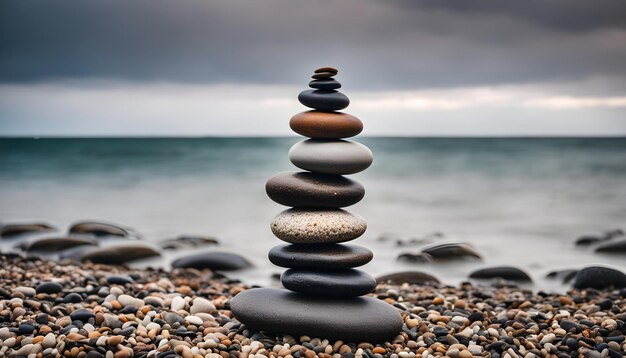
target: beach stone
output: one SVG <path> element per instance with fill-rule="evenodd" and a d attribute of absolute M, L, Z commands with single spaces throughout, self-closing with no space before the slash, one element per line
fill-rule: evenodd
<path fill-rule="evenodd" d="M 0 237 L 5 238 L 14 238 L 25 234 L 46 232 L 55 230 L 55 228 L 47 224 L 43 223 L 29 223 L 27 224 L 9 224 L 1 226 L 0 231 Z"/>
<path fill-rule="evenodd" d="M 329 79 L 335 76 L 336 74 L 337 73 L 329 72 L 316 72 L 318 73 L 314 73 L 311 77 L 316 80 L 321 79 Z"/>
<path fill-rule="evenodd" d="M 589 246 L 596 243 L 607 240 L 603 237 L 589 235 L 585 235 L 580 237 L 576 239 L 575 244 L 577 246 Z"/>
<path fill-rule="evenodd" d="M 626 253 L 626 240 L 617 240 L 615 241 L 611 241 L 596 248 L 594 252 L 603 253 L 618 254 L 622 254 Z"/>
<path fill-rule="evenodd" d="M 159 256 L 162 254 L 154 248 L 146 244 L 135 244 L 122 244 L 100 247 L 87 250 L 83 252 L 78 256 L 81 261 L 89 261 L 100 264 L 112 264 L 110 265 L 122 264 L 136 260 L 149 258 Z"/>
<path fill-rule="evenodd" d="M 84 237 L 70 237 L 64 237 L 42 238 L 29 243 L 26 249 L 29 252 L 53 252 L 60 251 L 79 246 L 98 246 L 98 241 L 92 238 Z"/>
<path fill-rule="evenodd" d="M 275 236 L 284 241 L 296 244 L 311 244 L 334 243 L 347 241 L 355 239 L 362 235 L 367 229 L 367 224 L 363 219 L 342 209 L 324 209 L 292 208 L 279 213 L 272 221 L 270 227 Z"/>
<path fill-rule="evenodd" d="M 422 253 L 425 253 L 429 255 L 436 261 L 455 260 L 467 258 L 482 259 L 481 255 L 477 252 L 470 245 L 462 243 L 447 243 L 443 244 L 439 244 L 422 250 Z"/>
<path fill-rule="evenodd" d="M 193 316 L 194 315 L 198 313 L 211 313 L 216 311 L 216 308 L 214 304 L 210 301 L 204 298 L 200 297 L 196 297 L 193 301 L 193 302 L 190 308 L 190 312 Z"/>
<path fill-rule="evenodd" d="M 165 240 L 160 243 L 160 246 L 164 249 L 168 250 L 172 250 L 188 248 L 194 248 L 211 245 L 218 245 L 219 241 L 213 237 L 198 236 L 184 235 L 176 238 Z"/>
<path fill-rule="evenodd" d="M 350 102 L 349 98 L 344 94 L 335 90 L 324 91 L 311 89 L 302 91 L 299 95 L 298 98 L 301 104 L 314 109 L 325 111 L 330 111 L 341 110 L 347 107 Z"/>
<path fill-rule="evenodd" d="M 87 234 L 99 237 L 108 236 L 126 237 L 129 235 L 128 231 L 118 226 L 111 224 L 96 222 L 80 222 L 72 225 L 69 230 L 69 233 L 74 234 Z"/>
<path fill-rule="evenodd" d="M 579 289 L 589 288 L 602 289 L 610 287 L 621 288 L 626 287 L 626 274 L 620 271 L 608 267 L 598 266 L 588 266 L 579 271 L 575 278 L 573 286 Z"/>
<path fill-rule="evenodd" d="M 285 206 L 298 207 L 343 207 L 352 205 L 360 201 L 365 196 L 365 189 L 360 183 L 342 176 L 307 172 L 300 172 L 298 173 L 280 173 L 270 178 L 267 182 L 265 187 L 267 195 L 274 201 Z"/>
<path fill-rule="evenodd" d="M 338 73 L 338 69 L 333 67 L 327 66 L 323 67 L 321 67 L 315 70 L 314 69 L 314 73 L 318 73 L 327 72 L 332 73 L 336 75 Z"/>
<path fill-rule="evenodd" d="M 207 253 L 194 254 L 182 257 L 177 259 L 172 262 L 172 267 L 177 268 L 212 269 L 210 270 L 229 271 L 239 270 L 252 267 L 252 264 L 245 258 L 235 253 L 221 252 L 205 252 Z"/>
<path fill-rule="evenodd" d="M 388 283 L 397 285 L 401 285 L 405 283 L 413 284 L 417 284 L 419 285 L 429 283 L 439 283 L 440 281 L 434 276 L 430 274 L 424 272 L 418 271 L 402 271 L 388 274 L 377 277 L 376 281 L 380 283 Z"/>
<path fill-rule="evenodd" d="M 469 278 L 478 279 L 493 279 L 500 278 L 505 280 L 527 282 L 532 282 L 532 280 L 528 274 L 518 268 L 509 266 L 495 266 L 497 267 L 492 267 L 476 270 L 469 274 Z"/>
<path fill-rule="evenodd" d="M 361 246 L 342 244 L 285 244 L 276 246 L 270 250 L 268 257 L 271 262 L 278 266 L 290 268 L 311 268 L 334 269 L 358 267 L 367 264 L 373 257 L 372 251 Z"/>
<path fill-rule="evenodd" d="M 545 277 L 549 279 L 558 279 L 562 281 L 564 283 L 568 283 L 574 279 L 579 270 L 575 269 L 566 269 L 562 270 L 557 270 L 549 272 Z"/>
<path fill-rule="evenodd" d="M 298 134 L 308 137 L 318 139 L 332 139 L 352 137 L 358 135 L 363 129 L 363 124 L 360 119 L 347 113 L 335 112 L 326 112 L 313 110 L 299 113 L 293 116 L 290 120 L 289 124 L 291 129 Z"/>
<path fill-rule="evenodd" d="M 328 79 L 323 79 L 313 80 L 309 82 L 309 87 L 320 90 L 335 90 L 341 88 L 342 84 L 334 79 L 330 78 Z"/>
<path fill-rule="evenodd" d="M 277 333 L 284 333 L 296 337 L 304 335 L 335 340 L 341 339 L 347 342 L 370 342 L 374 343 L 392 339 L 401 331 L 403 321 L 397 310 L 385 302 L 372 297 L 323 297 L 307 295 L 289 291 L 269 288 L 259 288 L 248 290 L 240 293 L 231 299 L 230 306 L 233 313 L 238 320 L 252 329 Z"/>
<path fill-rule="evenodd" d="M 376 280 L 364 271 L 353 269 L 325 270 L 314 271 L 309 269 L 287 269 L 281 276 L 281 282 L 285 288 L 289 290 L 303 293 L 323 295 L 324 296 L 360 296 L 372 292 L 376 286 Z"/>
<path fill-rule="evenodd" d="M 63 288 L 64 287 L 60 284 L 56 282 L 46 282 L 39 284 L 36 288 L 36 292 L 39 293 L 52 294 L 62 292 Z"/>
<path fill-rule="evenodd" d="M 123 285 L 131 284 L 133 283 L 133 279 L 131 277 L 127 276 L 108 276 L 106 280 L 108 284 Z"/>
<path fill-rule="evenodd" d="M 421 253 L 402 253 L 398 255 L 397 260 L 402 261 L 404 261 L 414 263 L 425 263 L 434 262 L 433 258 L 429 254 L 423 253 L 419 252 Z"/>
<path fill-rule="evenodd" d="M 86 322 L 91 318 L 95 318 L 95 314 L 90 310 L 86 309 L 79 309 L 74 311 L 70 314 L 71 321 L 72 320 L 73 321 L 79 320 L 77 321 Z"/>
<path fill-rule="evenodd" d="M 341 140 L 332 140 L 310 139 L 294 144 L 289 151 L 289 160 L 296 166 L 302 169 L 310 171 L 328 174 L 336 174 L 341 175 L 358 173 L 368 168 L 371 164 L 373 160 L 373 155 L 369 148 L 359 143 Z"/>

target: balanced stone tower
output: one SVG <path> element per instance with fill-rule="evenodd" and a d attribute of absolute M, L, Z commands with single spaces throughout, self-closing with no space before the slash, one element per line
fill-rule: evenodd
<path fill-rule="evenodd" d="M 278 174 L 268 180 L 265 191 L 273 201 L 291 208 L 278 214 L 271 223 L 271 229 L 275 236 L 288 243 L 274 247 L 269 254 L 270 261 L 276 265 L 288 268 L 281 276 L 281 282 L 287 290 L 268 288 L 249 289 L 232 298 L 231 307 L 234 316 L 250 328 L 263 331 L 360 342 L 364 341 L 375 342 L 393 338 L 401 330 L 402 320 L 396 309 L 383 301 L 365 295 L 374 290 L 377 282 L 368 273 L 354 268 L 369 263 L 374 253 L 363 247 L 339 243 L 356 239 L 365 232 L 367 225 L 363 219 L 342 209 L 360 201 L 364 195 L 364 187 L 359 183 L 344 176 L 360 172 L 369 167 L 373 159 L 372 153 L 365 145 L 341 139 L 358 135 L 363 129 L 363 123 L 351 114 L 336 112 L 349 106 L 349 98 L 338 90 L 342 85 L 333 78 L 337 73 L 337 69 L 330 67 L 316 69 L 309 86 L 314 89 L 301 92 L 298 98 L 303 105 L 315 109 L 297 114 L 290 119 L 290 126 L 293 131 L 310 139 L 295 144 L 289 151 L 289 160 L 305 172 Z"/>

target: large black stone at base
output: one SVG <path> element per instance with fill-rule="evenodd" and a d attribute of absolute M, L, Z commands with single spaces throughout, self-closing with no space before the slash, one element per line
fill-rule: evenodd
<path fill-rule="evenodd" d="M 290 268 L 306 268 L 313 269 L 317 268 L 332 269 L 350 268 L 364 265 L 371 261 L 373 254 L 369 249 L 360 246 L 341 244 L 284 244 L 273 247 L 268 254 L 269 260 L 274 264 L 278 266 Z"/>
<path fill-rule="evenodd" d="M 281 282 L 286 289 L 298 292 L 326 296 L 358 296 L 365 295 L 373 291 L 376 286 L 376 282 L 374 278 L 364 271 L 353 269 L 327 270 L 287 269 L 281 276 Z"/>
<path fill-rule="evenodd" d="M 305 106 L 319 110 L 328 111 L 340 110 L 346 108 L 350 102 L 348 97 L 344 94 L 340 92 L 332 90 L 333 91 L 311 90 L 306 90 L 299 93 L 298 100 Z"/>
<path fill-rule="evenodd" d="M 587 288 L 604 289 L 609 287 L 622 288 L 626 287 L 626 274 L 620 271 L 608 267 L 598 266 L 590 266 L 584 268 L 577 273 L 573 286 L 574 288 L 583 289 Z"/>
<path fill-rule="evenodd" d="M 401 330 L 403 321 L 397 310 L 383 301 L 372 297 L 330 298 L 314 297 L 285 290 L 266 288 L 257 288 L 242 292 L 235 296 L 230 302 L 231 309 L 236 318 L 250 328 L 261 331 L 286 334 L 293 336 L 305 335 L 333 340 L 341 339 L 348 342 L 380 342 L 393 339 Z"/>

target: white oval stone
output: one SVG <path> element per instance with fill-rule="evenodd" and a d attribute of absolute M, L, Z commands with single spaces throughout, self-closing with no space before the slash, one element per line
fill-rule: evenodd
<path fill-rule="evenodd" d="M 371 164 L 373 160 L 373 155 L 369 148 L 360 143 L 342 140 L 323 140 L 309 139 L 295 144 L 289 151 L 289 160 L 296 166 L 302 169 L 322 173 L 344 175 L 358 173 L 368 168 Z"/>

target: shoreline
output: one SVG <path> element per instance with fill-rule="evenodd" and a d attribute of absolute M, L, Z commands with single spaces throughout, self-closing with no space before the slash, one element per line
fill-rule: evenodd
<path fill-rule="evenodd" d="M 467 283 L 456 286 L 440 285 L 379 284 L 372 296 L 384 300 L 398 309 L 404 321 L 402 331 L 391 341 L 383 343 L 328 341 L 318 337 L 295 337 L 250 331 L 233 318 L 229 306 L 229 298 L 250 287 L 210 270 L 180 269 L 142 269 L 77 262 L 66 260 L 60 262 L 2 254 L 0 274 L 0 356 L 50 356 L 83 357 L 246 357 L 251 356 L 308 357 L 410 357 L 447 356 L 453 358 L 485 357 L 504 358 L 553 356 L 558 357 L 621 357 L 626 351 L 626 290 L 571 290 L 564 294 L 550 294 L 509 285 L 477 286 Z"/>

